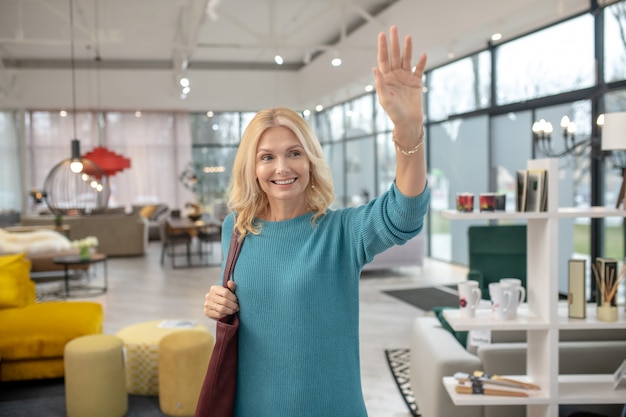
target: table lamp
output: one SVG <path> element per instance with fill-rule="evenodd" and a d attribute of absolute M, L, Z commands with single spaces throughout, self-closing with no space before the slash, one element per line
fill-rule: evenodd
<path fill-rule="evenodd" d="M 602 151 L 620 151 L 621 157 L 614 152 L 614 165 L 622 170 L 623 179 L 616 205 L 617 209 L 622 204 L 622 208 L 626 210 L 626 112 L 617 112 L 613 113 L 606 113 L 604 116 L 604 125 L 602 128 Z"/>

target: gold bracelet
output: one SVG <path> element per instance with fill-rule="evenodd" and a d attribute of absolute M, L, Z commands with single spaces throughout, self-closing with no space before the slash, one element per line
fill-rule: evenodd
<path fill-rule="evenodd" d="M 397 151 L 406 156 L 409 156 L 417 152 L 424 142 L 424 127 L 422 124 L 422 130 L 420 135 L 418 138 L 418 144 L 412 149 L 408 151 L 406 151 L 400 148 L 396 140 L 395 133 L 395 129 L 392 130 L 392 140 L 395 145 Z"/>

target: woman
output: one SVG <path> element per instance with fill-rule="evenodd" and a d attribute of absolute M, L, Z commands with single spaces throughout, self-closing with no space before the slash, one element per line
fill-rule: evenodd
<path fill-rule="evenodd" d="M 386 33 L 380 33 L 378 41 L 378 66 L 373 71 L 381 105 L 393 123 L 397 156 L 396 181 L 385 194 L 358 208 L 329 210 L 333 195 L 330 169 L 323 158 L 321 146 L 306 122 L 296 113 L 283 107 L 263 110 L 254 117 L 245 131 L 234 163 L 229 205 L 232 213 L 224 220 L 222 246 L 227 251 L 233 228 L 237 228 L 245 238 L 229 289 L 217 284 L 205 296 L 204 313 L 214 320 L 238 312 L 240 321 L 239 336 L 238 376 L 235 412 L 236 416 L 334 416 L 367 416 L 360 381 L 358 288 L 361 268 L 379 253 L 395 244 L 402 244 L 420 232 L 429 201 L 423 143 L 422 78 L 427 58 L 422 54 L 414 72 L 411 67 L 412 38 L 406 37 L 401 55 L 397 27 L 391 27 L 388 47 Z"/>

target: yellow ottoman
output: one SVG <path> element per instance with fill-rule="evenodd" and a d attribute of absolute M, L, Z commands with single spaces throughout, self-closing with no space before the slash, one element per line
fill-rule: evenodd
<path fill-rule="evenodd" d="M 128 397 L 125 387 L 125 377 L 123 351 L 123 343 L 120 338 L 110 335 L 89 335 L 76 338 L 66 344 L 64 352 L 65 384 L 65 392 L 67 413 L 67 417 L 121 417 L 126 415 L 128 408 Z"/>
<path fill-rule="evenodd" d="M 203 331 L 191 330 L 182 330 L 163 337 L 159 345 L 159 401 L 161 410 L 165 415 L 177 417 L 194 415 L 204 378 L 213 349 L 214 339 L 211 333 Z"/>
<path fill-rule="evenodd" d="M 129 394 L 155 396 L 159 394 L 158 360 L 159 354 L 159 344 L 162 338 L 172 333 L 185 329 L 198 330 L 208 332 L 208 328 L 200 324 L 170 320 L 156 320 L 127 326 L 119 331 L 116 335 L 124 341 L 124 345 L 126 361 L 126 388 Z"/>

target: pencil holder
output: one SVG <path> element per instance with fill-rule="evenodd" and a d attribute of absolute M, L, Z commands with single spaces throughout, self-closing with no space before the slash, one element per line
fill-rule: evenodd
<path fill-rule="evenodd" d="M 608 303 L 604 303 L 597 307 L 597 320 L 607 322 L 612 322 L 617 321 L 618 315 L 618 310 L 617 306 L 613 306 Z"/>

